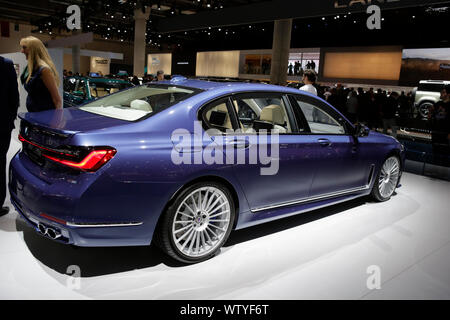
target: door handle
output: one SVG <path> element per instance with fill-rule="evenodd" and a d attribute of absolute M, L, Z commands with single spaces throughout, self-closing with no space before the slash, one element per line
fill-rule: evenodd
<path fill-rule="evenodd" d="M 233 145 L 235 149 L 244 149 L 249 147 L 250 145 L 248 141 L 246 140 L 232 140 L 225 143 L 228 145 Z"/>
<path fill-rule="evenodd" d="M 332 144 L 330 140 L 328 139 L 320 138 L 322 139 L 318 139 L 318 143 L 322 146 L 324 147 L 329 146 Z"/>

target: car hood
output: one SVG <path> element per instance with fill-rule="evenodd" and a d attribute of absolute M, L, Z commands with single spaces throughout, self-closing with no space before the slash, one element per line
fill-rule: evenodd
<path fill-rule="evenodd" d="M 73 134 L 79 132 L 97 130 L 129 123 L 128 121 L 107 117 L 82 110 L 78 108 L 63 108 L 65 109 L 42 111 L 44 112 L 36 112 L 20 113 L 18 117 L 34 125 L 51 129 L 56 132 L 67 134 Z"/>

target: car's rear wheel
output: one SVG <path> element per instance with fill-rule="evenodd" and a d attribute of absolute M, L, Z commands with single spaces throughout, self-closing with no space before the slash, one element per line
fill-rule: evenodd
<path fill-rule="evenodd" d="M 385 201 L 389 200 L 395 191 L 400 177 L 400 172 L 401 168 L 400 166 L 400 162 L 397 156 L 391 156 L 385 160 L 378 174 L 373 186 L 372 193 L 373 198 L 379 201 Z"/>
<path fill-rule="evenodd" d="M 233 199 L 229 190 L 221 184 L 214 182 L 199 182 L 187 188 L 181 192 L 167 210 L 160 223 L 156 236 L 158 245 L 170 256 L 185 263 L 194 263 L 206 260 L 215 255 L 220 249 L 228 238 L 232 228 L 235 215 L 235 209 Z"/>

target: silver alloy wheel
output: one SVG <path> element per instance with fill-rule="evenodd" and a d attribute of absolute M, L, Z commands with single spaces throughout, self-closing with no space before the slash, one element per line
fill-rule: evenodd
<path fill-rule="evenodd" d="M 393 193 L 397 185 L 400 172 L 400 166 L 399 161 L 397 157 L 394 156 L 389 158 L 384 162 L 379 178 L 379 182 L 378 186 L 380 195 L 385 198 L 389 198 Z"/>
<path fill-rule="evenodd" d="M 220 246 L 222 241 L 226 234 L 230 224 L 230 204 L 228 199 L 224 192 L 217 188 L 208 186 L 199 188 L 195 190 L 185 197 L 177 209 L 172 226 L 172 238 L 178 250 L 185 255 L 189 257 L 196 258 L 202 257 L 214 251 Z"/>

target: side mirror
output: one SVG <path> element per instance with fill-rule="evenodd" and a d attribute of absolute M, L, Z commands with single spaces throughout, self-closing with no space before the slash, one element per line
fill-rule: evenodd
<path fill-rule="evenodd" d="M 359 123 L 357 123 L 355 127 L 354 136 L 357 137 L 367 137 L 369 135 L 370 129 L 367 127 Z"/>

